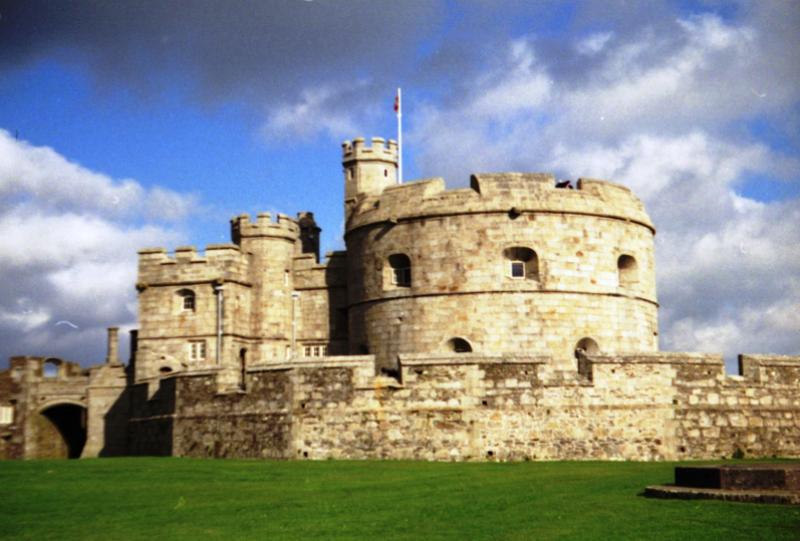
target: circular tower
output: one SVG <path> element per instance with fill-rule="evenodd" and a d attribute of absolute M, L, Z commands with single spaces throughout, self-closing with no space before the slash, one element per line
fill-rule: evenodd
<path fill-rule="evenodd" d="M 446 190 L 442 178 L 397 185 L 386 185 L 381 191 L 359 192 L 347 176 L 349 198 L 345 237 L 348 255 L 348 295 L 351 353 L 375 353 L 380 367 L 393 367 L 401 353 L 431 354 L 476 352 L 491 355 L 548 356 L 554 369 L 576 369 L 579 354 L 657 351 L 657 309 L 653 246 L 654 228 L 640 201 L 627 188 L 600 180 L 581 179 L 576 189 L 556 188 L 554 177 L 543 174 L 504 173 L 472 176 L 470 188 Z"/>

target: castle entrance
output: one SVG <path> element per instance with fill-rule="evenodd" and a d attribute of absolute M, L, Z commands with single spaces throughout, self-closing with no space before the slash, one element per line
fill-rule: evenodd
<path fill-rule="evenodd" d="M 73 403 L 59 403 L 51 405 L 40 411 L 39 418 L 40 424 L 37 458 L 80 458 L 87 437 L 86 426 L 86 407 Z"/>

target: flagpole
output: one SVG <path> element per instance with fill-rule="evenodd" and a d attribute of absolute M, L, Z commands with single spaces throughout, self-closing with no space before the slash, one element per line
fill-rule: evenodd
<path fill-rule="evenodd" d="M 401 88 L 398 87 L 397 92 L 397 108 L 396 106 L 397 114 L 398 145 L 398 184 L 403 184 L 402 153 L 402 105 Z"/>

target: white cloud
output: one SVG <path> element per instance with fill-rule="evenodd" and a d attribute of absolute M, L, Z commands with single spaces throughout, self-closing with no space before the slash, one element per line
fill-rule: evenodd
<path fill-rule="evenodd" d="M 272 109 L 262 127 L 262 133 L 266 138 L 281 141 L 292 139 L 307 140 L 320 134 L 324 134 L 336 139 L 345 139 L 358 131 L 352 116 L 353 107 L 342 107 L 342 103 L 347 103 L 354 91 L 364 86 L 366 82 L 362 81 L 350 87 L 328 85 L 305 90 L 298 101 L 287 103 Z"/>
<path fill-rule="evenodd" d="M 599 33 L 594 33 L 579 41 L 576 45 L 576 49 L 578 53 L 583 55 L 592 56 L 602 51 L 613 36 L 613 32 L 597 32 Z"/>
<path fill-rule="evenodd" d="M 49 147 L 36 147 L 26 142 L 14 139 L 7 131 L 0 129 L 0 201 L 13 202 L 31 199 L 40 207 L 58 208 L 89 212 L 98 215 L 122 218 L 140 215 L 179 220 L 185 218 L 194 205 L 194 197 L 158 187 L 147 189 L 131 179 L 115 181 L 106 175 L 89 170 L 68 160 Z"/>
<path fill-rule="evenodd" d="M 794 65 L 774 52 L 798 42 L 776 13 L 759 13 L 747 22 L 731 23 L 709 14 L 675 21 L 670 34 L 647 27 L 633 37 L 594 35 L 572 48 L 574 54 L 585 56 L 603 51 L 579 78 L 563 76 L 537 60 L 536 39 L 509 43 L 507 56 L 486 69 L 467 96 L 446 106 L 425 105 L 408 138 L 423 175 L 442 175 L 463 186 L 472 171 L 501 170 L 552 171 L 563 177 L 605 177 L 629 186 L 643 199 L 659 231 L 656 237 L 662 349 L 720 351 L 730 358 L 737 352 L 800 353 L 800 327 L 797 314 L 800 304 L 800 204 L 799 200 L 764 202 L 745 197 L 736 191 L 750 176 L 799 182 L 800 162 L 739 129 L 748 120 L 762 117 L 775 122 L 797 113 L 800 91 L 796 84 L 799 46 L 793 50 Z"/>
<path fill-rule="evenodd" d="M 128 327 L 136 325 L 135 300 L 136 250 L 142 246 L 173 245 L 184 242 L 184 235 L 175 221 L 195 207 L 195 198 L 161 188 L 145 189 L 133 180 L 116 180 L 74 164 L 50 148 L 38 147 L 10 138 L 6 132 L 0 131 L 0 210 L 0 273 L 3 277 L 0 293 L 0 352 L 3 364 L 8 356 L 20 354 L 57 355 L 88 363 L 100 361 L 104 345 L 104 328 L 113 325 Z M 155 216 L 162 220 L 147 222 Z"/>

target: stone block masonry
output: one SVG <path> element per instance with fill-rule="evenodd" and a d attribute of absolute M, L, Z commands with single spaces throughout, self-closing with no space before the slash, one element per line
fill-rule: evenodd
<path fill-rule="evenodd" d="M 118 360 L 116 329 L 110 329 L 107 363 L 89 370 L 58 359 L 14 358 L 11 369 L 0 374 L 0 457 L 151 455 L 293 459 L 544 460 L 661 460 L 783 456 L 800 457 L 800 357 L 742 355 L 739 376 L 725 376 L 720 355 L 659 352 L 653 225 L 640 200 L 627 187 L 584 177 L 571 188 L 548 174 L 511 172 L 472 175 L 469 187 L 448 190 L 438 177 L 397 185 L 397 145 L 394 141 L 357 139 L 343 143 L 345 249 L 319 257 L 319 230 L 312 213 L 240 215 L 230 220 L 231 243 L 209 245 L 203 253 L 193 247 L 151 248 L 138 252 L 139 331 L 132 331 L 130 364 L 125 368 Z M 45 365 L 56 366 L 55 376 L 43 374 Z"/>
<path fill-rule="evenodd" d="M 331 459 L 504 460 L 665 460 L 727 458 L 741 451 L 746 457 L 800 456 L 800 396 L 797 392 L 799 357 L 743 357 L 749 373 L 769 374 L 770 379 L 757 382 L 748 377 L 726 376 L 719 356 L 675 352 L 590 357 L 591 378 L 549 370 L 547 357 L 415 355 L 400 356 L 401 380 L 373 375 L 373 356 L 355 356 L 319 361 L 311 360 L 251 370 L 247 375 L 247 393 L 215 394 L 214 374 L 176 375 L 161 382 L 174 390 L 174 411 L 170 416 L 170 453 L 181 456 Z M 136 426 L 164 422 L 162 414 L 133 419 Z"/>

